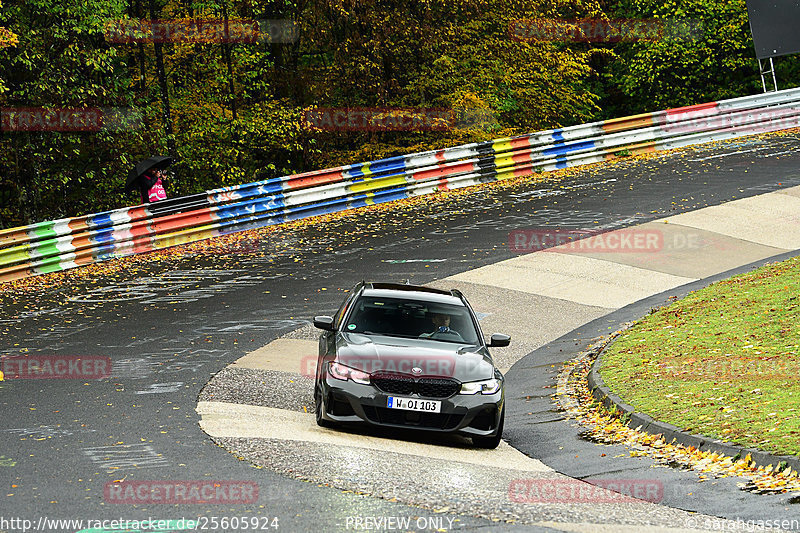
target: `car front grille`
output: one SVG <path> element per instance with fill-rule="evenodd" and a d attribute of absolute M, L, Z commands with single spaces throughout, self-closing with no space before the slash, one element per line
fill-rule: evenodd
<path fill-rule="evenodd" d="M 448 430 L 454 429 L 460 424 L 463 419 L 463 415 L 455 414 L 431 413 L 414 412 L 378 407 L 365 406 L 364 411 L 368 418 L 375 423 L 431 429 Z"/>
<path fill-rule="evenodd" d="M 460 388 L 460 384 L 455 380 L 444 378 L 424 378 L 416 379 L 410 376 L 402 375 L 374 375 L 372 378 L 373 385 L 383 392 L 390 394 L 398 394 L 407 395 L 415 393 L 422 397 L 429 398 L 447 398 L 457 393 Z"/>

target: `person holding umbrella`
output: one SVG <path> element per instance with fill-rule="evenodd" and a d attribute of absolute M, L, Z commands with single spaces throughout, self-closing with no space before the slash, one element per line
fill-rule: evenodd
<path fill-rule="evenodd" d="M 167 176 L 165 170 L 172 162 L 172 158 L 164 156 L 154 156 L 137 163 L 134 168 L 130 171 L 129 176 L 126 182 L 125 190 L 131 190 L 138 186 L 142 199 L 142 203 L 151 203 L 167 199 L 162 180 Z"/>

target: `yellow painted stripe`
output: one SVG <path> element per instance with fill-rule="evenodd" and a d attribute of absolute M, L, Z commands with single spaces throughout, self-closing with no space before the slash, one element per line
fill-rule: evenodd
<path fill-rule="evenodd" d="M 499 156 L 495 156 L 495 162 L 498 167 L 502 167 L 515 164 L 513 160 L 514 155 L 512 152 L 508 154 L 501 155 Z"/>
<path fill-rule="evenodd" d="M 496 174 L 495 178 L 497 181 L 501 181 L 514 178 L 515 176 L 516 178 L 515 173 L 513 169 L 511 170 L 507 170 L 499 172 Z M 533 172 L 530 173 L 533 174 Z"/>
<path fill-rule="evenodd" d="M 609 133 L 635 129 L 648 126 L 653 125 L 653 119 L 652 112 L 638 115 L 607 120 L 602 123 L 602 128 L 605 133 Z"/>
<path fill-rule="evenodd" d="M 398 185 L 405 185 L 406 181 L 405 177 L 401 175 L 402 176 L 395 176 L 384 178 L 377 178 L 359 182 L 356 182 L 348 185 L 348 189 L 352 192 L 362 192 L 371 191 Z"/>
<path fill-rule="evenodd" d="M 212 237 L 217 236 L 216 227 L 218 226 L 215 224 L 185 230 L 173 233 L 155 236 L 153 240 L 153 248 L 160 249 L 172 246 L 189 243 Z"/>
<path fill-rule="evenodd" d="M 512 142 L 511 138 L 505 138 L 501 139 L 493 140 L 492 145 L 493 149 L 497 152 L 511 150 L 512 148 Z"/>
<path fill-rule="evenodd" d="M 30 245 L 27 243 L 22 245 L 10 248 L 0 251 L 0 265 L 7 265 L 27 261 L 30 257 L 29 249 Z"/>

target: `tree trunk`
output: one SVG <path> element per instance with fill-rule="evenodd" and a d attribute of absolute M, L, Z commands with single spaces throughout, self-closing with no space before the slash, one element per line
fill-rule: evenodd
<path fill-rule="evenodd" d="M 177 153 L 173 129 L 169 99 L 168 86 L 164 64 L 163 51 L 163 43 L 158 42 L 154 42 L 154 47 L 156 63 L 156 67 L 162 103 L 162 124 L 167 137 L 167 144 L 169 155 L 173 160 L 177 160 Z M 157 19 L 153 0 L 149 0 L 149 6 L 150 16 L 153 20 Z"/>
<path fill-rule="evenodd" d="M 230 132 L 231 144 L 236 150 L 236 163 L 237 167 L 241 167 L 241 159 L 238 148 L 238 136 L 235 124 L 238 118 L 236 92 L 235 93 L 234 73 L 232 61 L 232 44 L 224 41 L 221 44 L 223 58 L 227 67 L 229 98 L 230 102 L 229 106 L 232 114 L 232 120 L 230 126 Z M 223 18 L 225 31 L 224 34 L 229 36 L 229 19 L 227 3 L 223 4 Z"/>

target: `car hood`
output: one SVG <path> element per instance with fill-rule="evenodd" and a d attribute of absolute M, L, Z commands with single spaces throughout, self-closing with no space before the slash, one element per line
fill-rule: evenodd
<path fill-rule="evenodd" d="M 337 360 L 343 364 L 369 373 L 408 374 L 420 377 L 448 377 L 463 382 L 491 379 L 495 374 L 495 367 L 485 348 L 467 344 L 436 341 L 425 339 L 411 339 L 374 335 L 367 335 L 352 333 L 341 333 L 337 339 Z"/>

